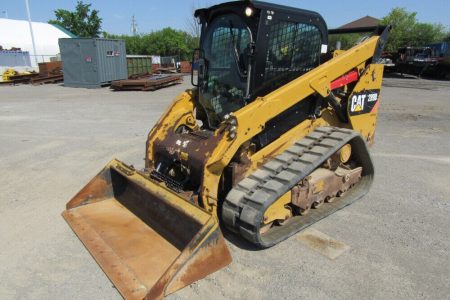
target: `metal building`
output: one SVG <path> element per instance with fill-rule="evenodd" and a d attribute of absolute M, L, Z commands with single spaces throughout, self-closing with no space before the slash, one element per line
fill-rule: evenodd
<path fill-rule="evenodd" d="M 125 43 L 123 40 L 113 39 L 87 38 L 76 38 L 68 39 L 64 38 L 59 40 L 61 59 L 63 63 L 64 83 L 65 86 L 74 87 L 97 88 L 108 84 L 114 80 L 128 79 L 127 69 Z"/>

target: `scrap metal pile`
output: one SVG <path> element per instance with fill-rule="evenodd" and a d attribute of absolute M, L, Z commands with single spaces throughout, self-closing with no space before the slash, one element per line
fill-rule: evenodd
<path fill-rule="evenodd" d="M 11 68 L 6 70 L 2 75 L 3 79 L 2 84 L 12 85 L 21 84 L 31 84 L 36 85 L 50 83 L 55 83 L 63 81 L 62 65 L 61 61 L 51 62 L 39 63 L 39 73 L 34 72 L 19 72 Z"/>
<path fill-rule="evenodd" d="M 2 79 L 1 84 L 6 85 L 13 85 L 21 83 L 29 84 L 30 83 L 32 78 L 38 76 L 39 74 L 35 72 L 18 72 L 15 70 L 11 68 L 9 68 L 4 71 L 2 75 Z"/>
<path fill-rule="evenodd" d="M 63 81 L 62 62 L 60 61 L 55 61 L 53 62 L 39 63 L 39 76 L 35 77 L 30 81 L 33 85 L 62 82 Z"/>
<path fill-rule="evenodd" d="M 181 83 L 183 80 L 183 76 L 180 74 L 141 74 L 141 75 L 129 77 L 131 79 L 112 81 L 110 88 L 114 90 L 131 90 L 152 91 L 169 86 Z"/>

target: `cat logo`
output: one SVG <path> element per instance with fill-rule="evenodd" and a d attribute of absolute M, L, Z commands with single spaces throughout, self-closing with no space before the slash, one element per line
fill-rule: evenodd
<path fill-rule="evenodd" d="M 365 99 L 367 95 L 366 94 L 362 94 L 360 95 L 354 95 L 351 100 L 351 104 L 350 108 L 351 112 L 359 112 L 364 110 Z"/>
<path fill-rule="evenodd" d="M 379 90 L 365 90 L 351 96 L 349 100 L 348 105 L 349 115 L 353 116 L 361 114 L 370 113 L 375 109 L 376 110 L 379 97 Z"/>

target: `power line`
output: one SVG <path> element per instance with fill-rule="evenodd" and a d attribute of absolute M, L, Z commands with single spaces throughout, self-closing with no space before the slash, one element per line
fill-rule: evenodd
<path fill-rule="evenodd" d="M 131 31 L 132 35 L 137 35 L 138 33 L 137 23 L 135 19 L 135 17 L 136 16 L 132 15 L 131 27 Z"/>

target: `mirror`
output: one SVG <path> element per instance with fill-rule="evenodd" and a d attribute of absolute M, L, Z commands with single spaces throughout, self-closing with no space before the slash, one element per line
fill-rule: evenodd
<path fill-rule="evenodd" d="M 191 79 L 191 82 L 193 86 L 197 86 L 199 85 L 199 81 L 203 78 L 204 72 L 204 60 L 199 57 L 201 57 L 200 52 L 201 54 L 200 49 L 196 48 L 198 49 L 194 49 L 192 57 Z"/>

